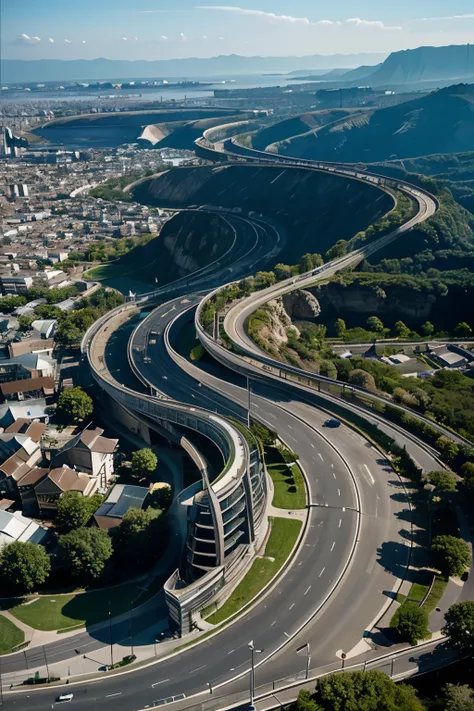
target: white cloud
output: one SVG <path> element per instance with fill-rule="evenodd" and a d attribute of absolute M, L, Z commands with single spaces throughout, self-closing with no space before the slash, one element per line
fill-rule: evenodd
<path fill-rule="evenodd" d="M 279 21 L 294 24 L 310 25 L 311 24 L 308 18 L 300 17 L 295 17 L 287 15 L 277 15 L 277 14 L 260 10 L 247 9 L 235 6 L 196 6 L 196 9 L 217 11 L 263 18 L 272 21 Z"/>
<path fill-rule="evenodd" d="M 71 44 L 71 41 L 68 39 L 64 39 L 64 42 L 67 44 Z"/>
<path fill-rule="evenodd" d="M 164 35 L 163 34 L 160 38 L 161 40 L 166 41 L 168 40 L 168 37 Z"/>
<path fill-rule="evenodd" d="M 49 43 L 54 43 L 55 41 L 54 39 L 50 37 L 48 40 Z"/>
<path fill-rule="evenodd" d="M 430 17 L 420 18 L 420 22 L 435 21 L 444 21 L 455 20 L 470 19 L 474 19 L 474 14 L 464 14 L 456 15 L 441 17 Z"/>
<path fill-rule="evenodd" d="M 208 38 L 205 34 L 202 39 L 204 40 L 208 40 Z"/>
<path fill-rule="evenodd" d="M 182 31 L 180 34 L 180 40 L 183 41 L 187 41 L 188 38 L 187 37 Z"/>
<path fill-rule="evenodd" d="M 217 38 L 220 40 L 218 41 L 224 41 L 225 39 L 225 38 L 221 36 L 222 37 Z"/>
<path fill-rule="evenodd" d="M 346 23 L 354 25 L 358 27 L 366 27 L 386 31 L 399 31 L 403 29 L 401 26 L 390 26 L 386 25 L 381 21 L 374 21 L 364 20 L 360 18 L 350 18 L 346 20 Z"/>
<path fill-rule="evenodd" d="M 137 41 L 138 41 L 138 37 L 134 37 L 134 40 Z"/>
<path fill-rule="evenodd" d="M 35 44 L 41 41 L 41 38 L 37 36 L 30 36 L 26 33 L 22 33 L 17 39 L 19 42 L 29 44 Z"/>
<path fill-rule="evenodd" d="M 124 41 L 127 41 L 127 37 L 122 37 L 120 38 Z"/>
<path fill-rule="evenodd" d="M 81 41 L 82 44 L 86 44 L 86 41 L 84 40 Z"/>

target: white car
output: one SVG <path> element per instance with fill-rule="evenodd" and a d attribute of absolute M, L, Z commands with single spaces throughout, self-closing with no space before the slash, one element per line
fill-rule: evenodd
<path fill-rule="evenodd" d="M 73 697 L 73 693 L 66 693 L 68 694 L 63 694 L 58 697 L 57 697 L 56 701 L 59 703 L 68 702 L 72 701 Z"/>

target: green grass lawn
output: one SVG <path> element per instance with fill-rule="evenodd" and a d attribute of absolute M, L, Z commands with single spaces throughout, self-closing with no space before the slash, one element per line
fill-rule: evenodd
<path fill-rule="evenodd" d="M 246 575 L 222 607 L 208 616 L 207 621 L 218 624 L 240 610 L 262 590 L 265 586 L 279 571 L 289 556 L 295 544 L 301 529 L 302 522 L 297 520 L 278 518 L 270 518 L 271 532 L 265 550 L 265 558 L 257 558 Z M 207 610 L 203 612 L 203 616 L 212 610 L 212 605 Z"/>
<path fill-rule="evenodd" d="M 11 652 L 12 648 L 24 642 L 24 632 L 18 628 L 8 619 L 1 615 L 0 616 L 0 654 L 6 654 Z"/>
<path fill-rule="evenodd" d="M 284 463 L 276 463 L 274 464 L 269 464 L 267 468 L 274 485 L 274 495 L 272 503 L 275 507 L 289 510 L 292 509 L 304 509 L 306 505 L 306 491 L 303 476 L 298 465 L 294 464 L 289 467 Z"/>
<path fill-rule="evenodd" d="M 436 579 L 434 583 L 431 591 L 428 597 L 423 606 L 427 613 L 429 614 L 434 611 L 443 596 L 445 591 L 448 584 L 449 579 L 445 576 L 437 575 Z"/>
<path fill-rule="evenodd" d="M 20 604 L 13 607 L 9 610 L 16 618 L 35 629 L 46 631 L 63 630 L 83 624 L 88 626 L 102 621 L 108 618 L 109 608 L 113 617 L 129 610 L 131 601 L 139 604 L 145 601 L 150 594 L 149 591 L 143 591 L 135 583 L 128 583 L 113 588 L 81 593 L 61 595 L 40 595 L 36 601 L 29 604 Z"/>
<path fill-rule="evenodd" d="M 83 275 L 86 279 L 99 281 L 109 279 L 121 277 L 135 270 L 137 266 L 128 264 L 111 262 L 99 265 L 88 270 Z"/>
<path fill-rule="evenodd" d="M 408 595 L 409 599 L 414 601 L 421 602 L 425 596 L 429 589 L 429 585 L 425 585 L 417 583 L 414 583 L 412 586 Z"/>

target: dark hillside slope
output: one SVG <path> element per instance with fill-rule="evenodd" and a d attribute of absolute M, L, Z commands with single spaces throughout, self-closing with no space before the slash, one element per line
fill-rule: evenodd
<path fill-rule="evenodd" d="M 426 154 L 460 152 L 474 150 L 474 85 L 460 85 L 447 88 L 399 105 L 357 114 L 334 126 L 324 127 L 317 132 L 317 139 L 308 145 L 305 141 L 301 146 L 298 138 L 290 142 L 294 155 L 314 159 L 365 163 L 381 161 L 395 157 L 402 159 Z"/>
<path fill-rule="evenodd" d="M 289 236 L 288 245 L 279 257 L 279 261 L 296 262 L 304 252 L 324 252 L 339 239 L 349 239 L 356 233 L 375 221 L 393 207 L 392 198 L 375 186 L 330 174 L 293 168 L 267 167 L 248 165 L 230 165 L 215 167 L 179 168 L 139 184 L 134 191 L 134 198 L 141 203 L 176 208 L 197 205 L 211 205 L 229 208 L 240 208 L 247 212 L 253 211 L 272 217 L 285 227 Z"/>
<path fill-rule="evenodd" d="M 349 114 L 349 112 L 344 110 L 325 110 L 323 111 L 309 112 L 297 116 L 293 116 L 270 126 L 259 131 L 253 136 L 252 145 L 256 150 L 264 150 L 272 144 L 278 143 L 297 135 L 304 134 L 312 130 L 332 122 Z"/>

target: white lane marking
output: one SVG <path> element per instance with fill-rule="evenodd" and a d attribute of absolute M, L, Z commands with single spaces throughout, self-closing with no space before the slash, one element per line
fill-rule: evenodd
<path fill-rule="evenodd" d="M 295 605 L 295 603 L 293 603 L 289 608 L 290 611 Z"/>
<path fill-rule="evenodd" d="M 157 686 L 170 681 L 170 679 L 166 679 L 155 683 L 151 685 L 151 688 L 153 688 Z"/>
<path fill-rule="evenodd" d="M 339 488 L 338 491 L 338 495 L 341 496 L 341 492 Z"/>
<path fill-rule="evenodd" d="M 322 457 L 321 453 L 318 453 L 319 458 L 320 456 L 321 461 L 324 461 L 323 456 Z"/>
<path fill-rule="evenodd" d="M 333 475 L 334 479 L 336 479 L 336 475 L 333 471 Z"/>
<path fill-rule="evenodd" d="M 375 480 L 370 471 L 367 465 L 365 463 L 364 466 L 369 476 L 371 486 L 373 486 L 375 484 Z"/>
<path fill-rule="evenodd" d="M 322 576 L 325 570 L 325 568 L 324 566 L 319 575 L 319 578 Z"/>
<path fill-rule="evenodd" d="M 340 518 L 338 527 L 340 528 L 342 523 L 342 518 L 341 520 Z"/>
<path fill-rule="evenodd" d="M 106 695 L 105 699 L 106 698 L 110 698 L 114 697 L 119 696 L 123 693 L 121 692 L 117 692 L 112 694 Z"/>
<path fill-rule="evenodd" d="M 232 654 L 232 652 L 233 654 L 235 650 L 232 650 L 228 652 L 228 655 Z"/>
<path fill-rule="evenodd" d="M 284 631 L 284 635 L 288 638 L 290 638 L 291 635 L 285 632 Z"/>
<path fill-rule="evenodd" d="M 304 595 L 308 595 L 307 594 L 311 588 L 312 586 L 310 585 L 305 592 Z"/>
<path fill-rule="evenodd" d="M 258 409 L 261 409 L 259 405 L 255 403 L 254 402 L 254 407 Z"/>
<path fill-rule="evenodd" d="M 205 668 L 208 665 L 203 665 L 189 672 L 189 674 L 192 674 Z"/>
<path fill-rule="evenodd" d="M 332 463 L 331 466 L 331 468 L 334 468 L 334 463 Z"/>
<path fill-rule="evenodd" d="M 310 443 L 312 448 L 314 449 L 315 447 L 316 446 L 312 443 Z"/>
<path fill-rule="evenodd" d="M 288 425 L 288 428 L 291 430 L 294 428 L 290 425 Z"/>
<path fill-rule="evenodd" d="M 276 624 L 276 620 L 273 622 L 272 622 L 271 626 L 274 626 Z"/>
<path fill-rule="evenodd" d="M 295 442 L 297 442 L 297 440 L 293 435 L 289 434 L 288 433 L 288 437 L 291 439 Z"/>
<path fill-rule="evenodd" d="M 332 552 L 335 546 L 335 542 L 333 542 L 333 543 L 330 550 Z"/>

